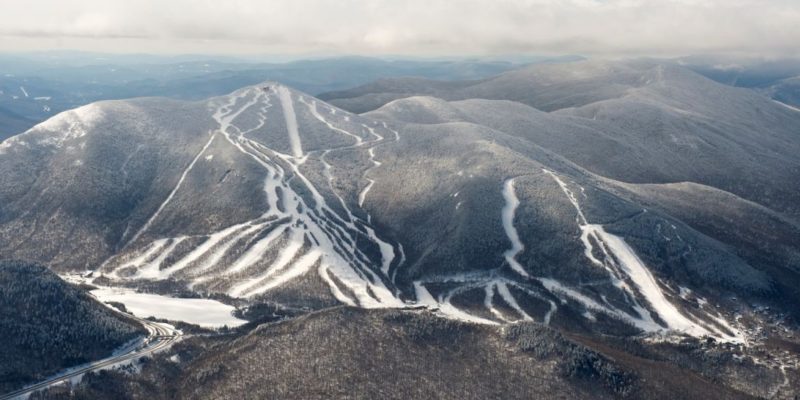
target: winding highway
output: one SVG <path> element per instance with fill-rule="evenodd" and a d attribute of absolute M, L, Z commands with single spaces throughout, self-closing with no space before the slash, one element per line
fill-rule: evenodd
<path fill-rule="evenodd" d="M 165 324 L 158 323 L 128 315 L 138 320 L 148 330 L 148 336 L 142 341 L 137 342 L 110 357 L 90 363 L 68 369 L 46 380 L 0 396 L 0 400 L 24 399 L 34 392 L 69 380 L 86 373 L 102 369 L 117 364 L 140 358 L 168 347 L 180 338 L 181 332 Z"/>

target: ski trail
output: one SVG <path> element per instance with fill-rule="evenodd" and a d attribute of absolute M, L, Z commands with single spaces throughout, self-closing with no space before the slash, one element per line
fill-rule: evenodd
<path fill-rule="evenodd" d="M 326 201 L 313 184 L 300 171 L 297 164 L 293 163 L 287 159 L 293 172 L 304 184 L 311 194 L 315 201 L 315 209 L 319 215 L 330 215 L 335 221 L 344 225 L 357 233 L 359 232 L 353 221 L 345 221 L 335 212 L 328 206 Z M 353 247 L 356 242 L 351 234 L 337 225 L 327 221 L 324 222 L 331 227 L 334 232 L 330 233 L 336 236 L 349 245 L 349 251 L 355 252 L 354 257 L 360 256 L 366 258 L 360 250 Z M 365 265 L 360 265 L 360 268 L 377 278 L 371 270 Z M 391 257 L 387 257 L 386 264 L 391 264 Z M 373 229 L 371 236 L 377 240 Z M 369 233 L 371 228 L 365 225 Z M 331 248 L 335 247 L 331 242 Z M 356 265 L 360 264 L 354 260 Z M 389 254 L 384 252 L 384 256 Z"/>
<path fill-rule="evenodd" d="M 314 117 L 318 120 L 325 124 L 328 128 L 332 130 L 353 138 L 357 142 L 352 146 L 356 147 L 360 147 L 364 144 L 363 139 L 359 136 L 345 130 L 336 127 L 332 124 L 324 117 L 318 112 L 317 103 L 314 99 L 310 104 L 305 99 L 301 97 L 300 101 L 307 106 Z"/>
<path fill-rule="evenodd" d="M 167 242 L 167 239 L 158 239 L 158 240 L 151 242 L 148 246 L 144 248 L 140 255 L 132 260 L 124 263 L 109 274 L 113 277 L 117 277 L 116 271 L 129 267 L 139 267 L 147 260 L 163 249 Z"/>
<path fill-rule="evenodd" d="M 497 322 L 470 314 L 458 308 L 451 303 L 451 299 L 455 291 L 451 291 L 439 304 L 439 310 L 447 316 L 469 322 L 490 325 L 499 325 Z"/>
<path fill-rule="evenodd" d="M 405 264 L 406 260 L 406 257 L 404 249 L 402 244 L 398 242 L 398 250 L 400 259 L 395 267 L 392 271 L 391 276 L 391 281 L 394 282 L 396 281 L 396 277 L 399 267 Z"/>
<path fill-rule="evenodd" d="M 366 177 L 366 176 L 372 168 L 382 165 L 383 164 L 375 159 L 374 147 L 384 142 L 384 137 L 376 132 L 372 127 L 362 124 L 362 126 L 368 130 L 377 139 L 373 142 L 376 144 L 368 149 L 369 160 L 373 163 L 373 167 L 366 170 L 363 177 L 369 182 L 360 193 L 359 191 L 358 202 L 359 207 L 363 207 L 367 195 L 371 189 L 375 182 L 373 179 Z M 399 132 L 389 129 L 387 123 L 382 123 L 384 128 L 389 130 L 394 133 L 396 138 L 395 141 L 399 141 Z M 367 218 L 371 218 L 369 214 Z"/>
<path fill-rule="evenodd" d="M 202 148 L 195 156 L 189 165 L 183 172 L 174 188 L 173 189 L 165 200 L 148 220 L 134 235 L 132 239 L 127 242 L 132 243 L 136 241 L 140 236 L 144 232 L 148 229 L 166 206 L 172 199 L 183 183 L 186 177 L 201 156 L 208 148 L 214 140 L 216 136 L 216 132 L 214 132 Z"/>
<path fill-rule="evenodd" d="M 798 112 L 800 112 L 800 108 L 782 102 L 777 100 L 772 100 L 776 103 L 788 109 Z"/>
<path fill-rule="evenodd" d="M 543 323 L 546 325 L 549 325 L 553 314 L 557 311 L 557 305 L 551 300 L 549 300 L 551 307 L 545 315 L 543 319 Z"/>
<path fill-rule="evenodd" d="M 269 95 L 264 94 L 262 98 L 264 100 L 263 104 L 258 113 L 259 117 L 259 121 L 255 127 L 249 129 L 244 131 L 240 131 L 240 135 L 243 137 L 250 133 L 258 130 L 264 127 L 266 123 L 267 119 L 267 115 L 268 109 L 272 107 Z"/>
<path fill-rule="evenodd" d="M 283 224 L 273 228 L 271 232 L 265 237 L 257 242 L 230 267 L 224 272 L 227 274 L 234 274 L 246 269 L 260 260 L 263 254 L 277 238 L 281 236 L 289 225 L 287 224 Z"/>
<path fill-rule="evenodd" d="M 505 282 L 500 281 L 496 281 L 494 285 L 501 297 L 506 303 L 510 306 L 526 321 L 533 321 L 533 318 L 524 311 L 517 302 L 509 290 Z M 545 324 L 549 323 L 549 318 L 544 318 L 546 319 Z"/>
<path fill-rule="evenodd" d="M 693 336 L 713 335 L 715 333 L 710 331 L 691 320 L 678 310 L 665 296 L 655 278 L 627 243 L 621 238 L 605 231 L 601 225 L 595 225 L 595 231 L 603 243 L 607 244 L 613 254 L 618 261 L 625 275 L 629 277 L 649 304 L 667 325 L 671 329 L 684 332 Z"/>
<path fill-rule="evenodd" d="M 543 318 L 543 324 L 549 325 L 552 316 L 557 310 L 557 306 L 555 302 L 532 290 L 524 286 L 517 282 L 509 281 L 504 281 L 505 285 L 511 285 L 533 297 L 537 298 L 550 304 L 550 308 Z M 541 282 L 541 278 L 534 278 L 537 280 Z"/>
<path fill-rule="evenodd" d="M 404 264 L 406 261 L 406 257 L 404 249 L 402 244 L 398 244 L 398 249 L 400 253 L 400 259 L 399 264 Z"/>
<path fill-rule="evenodd" d="M 438 307 L 438 303 L 436 300 L 424 286 L 420 281 L 414 281 L 413 285 L 415 292 L 415 296 L 418 304 L 423 305 L 430 307 Z"/>
<path fill-rule="evenodd" d="M 290 263 L 301 250 L 303 246 L 303 233 L 298 230 L 293 230 L 289 239 L 289 244 L 283 248 L 274 262 L 269 266 L 265 272 L 255 277 L 250 278 L 242 283 L 233 287 L 228 291 L 231 295 L 236 297 L 244 295 L 249 295 L 250 290 L 267 280 Z"/>
<path fill-rule="evenodd" d="M 352 230 L 356 231 L 356 227 L 352 221 L 346 221 L 343 219 L 327 205 L 327 202 L 317 189 L 303 173 L 299 169 L 298 164 L 292 163 L 290 159 L 286 159 L 293 173 L 305 186 L 310 192 L 315 203 L 314 211 L 320 216 L 330 216 L 335 221 L 330 221 L 325 218 L 320 219 L 330 228 L 326 231 L 331 235 L 337 237 L 348 245 L 351 252 L 356 251 L 354 245 L 355 241 L 350 233 L 336 223 L 344 225 Z"/>
<path fill-rule="evenodd" d="M 219 239 L 218 242 L 222 241 L 224 237 L 225 242 L 211 254 L 207 256 L 206 261 L 199 266 L 196 270 L 192 271 L 192 275 L 197 275 L 205 272 L 211 269 L 218 264 L 231 247 L 241 239 L 248 235 L 253 233 L 258 230 L 261 226 L 257 225 L 254 225 L 249 228 L 242 231 L 235 235 L 229 236 L 224 236 Z M 193 284 L 205 281 L 204 279 L 196 279 Z"/>
<path fill-rule="evenodd" d="M 180 237 L 172 240 L 172 242 L 161 252 L 157 258 L 150 262 L 145 266 L 138 269 L 134 277 L 145 279 L 160 279 L 164 277 L 164 275 L 160 269 L 160 267 L 168 255 L 181 243 L 187 238 L 185 237 Z"/>
<path fill-rule="evenodd" d="M 393 246 L 379 238 L 373 228 L 367 224 L 361 224 L 362 228 L 366 231 L 368 237 L 379 246 L 382 258 L 381 263 L 381 271 L 388 277 L 389 268 L 395 257 L 395 251 Z M 331 190 L 338 199 L 342 207 L 347 214 L 350 222 L 356 221 L 357 219 L 333 186 L 333 176 L 330 172 L 331 168 L 330 164 L 325 161 L 325 157 L 329 151 L 325 151 L 319 159 L 323 162 L 324 172 L 328 181 L 328 184 Z M 359 208 L 362 204 L 361 197 L 359 200 Z M 371 217 L 367 214 L 369 224 Z M 380 163 L 373 160 L 378 166 Z M 370 152 L 373 150 L 370 147 Z"/>
<path fill-rule="evenodd" d="M 327 265 L 321 263 L 318 272 L 321 277 L 328 285 L 331 289 L 333 296 L 339 301 L 349 306 L 358 306 L 351 298 L 344 294 L 336 283 L 331 279 L 329 271 Z"/>
<path fill-rule="evenodd" d="M 365 187 L 359 194 L 358 199 L 358 203 L 359 207 L 363 207 L 363 205 L 367 195 L 374 183 L 374 180 L 367 178 L 368 182 L 368 183 Z"/>
<path fill-rule="evenodd" d="M 685 315 L 667 299 L 656 279 L 630 246 L 621 238 L 606 231 L 602 225 L 588 223 L 574 194 L 560 178 L 553 171 L 542 170 L 553 178 L 574 206 L 578 215 L 577 219 L 582 232 L 581 239 L 587 247 L 585 253 L 592 263 L 605 266 L 616 286 L 631 294 L 632 305 L 640 317 L 635 319 L 636 325 L 651 331 L 659 331 L 665 328 L 653 320 L 649 310 L 639 304 L 636 300 L 637 294 L 642 296 L 652 309 L 666 325 L 668 329 L 685 333 L 692 336 L 701 337 L 706 335 L 715 336 L 732 341 L 741 341 L 741 337 L 723 334 L 717 330 L 712 331 L 700 325 Z M 605 256 L 605 263 L 598 260 L 593 254 L 589 237 L 595 238 Z M 576 292 L 561 287 L 557 289 L 586 304 L 589 299 L 576 297 Z M 632 290 L 616 272 L 629 279 L 638 290 Z M 625 314 L 630 321 L 631 317 L 625 313 L 614 310 L 617 315 Z M 608 310 L 604 306 L 599 310 Z M 592 308 L 600 305 L 592 304 Z"/>
<path fill-rule="evenodd" d="M 334 177 L 332 173 L 331 174 L 332 166 L 324 159 L 331 150 L 324 150 L 319 159 L 323 166 L 323 173 L 327 180 L 328 186 L 331 191 L 337 199 L 340 204 L 347 214 L 349 222 L 356 221 L 356 218 L 351 211 L 347 206 L 344 200 L 335 188 L 333 183 Z"/>
<path fill-rule="evenodd" d="M 577 221 L 579 225 L 588 225 L 587 220 L 574 193 L 570 190 L 564 181 L 560 179 L 561 178 L 551 171 L 547 169 L 543 169 L 543 172 L 551 176 L 556 182 L 572 204 L 577 212 Z"/>
<path fill-rule="evenodd" d="M 382 122 L 382 126 L 386 129 L 393 133 L 395 136 L 395 142 L 399 142 L 400 141 L 400 137 L 399 132 L 393 129 L 389 128 L 386 122 Z"/>
<path fill-rule="evenodd" d="M 503 225 L 506 235 L 512 244 L 512 248 L 504 252 L 504 257 L 511 268 L 520 275 L 527 278 L 530 276 L 518 262 L 515 258 L 524 248 L 521 242 L 517 231 L 513 224 L 516 210 L 520 203 L 515 193 L 514 183 L 514 179 L 509 179 L 504 182 L 503 192 L 503 196 L 506 201 L 501 213 Z"/>
<path fill-rule="evenodd" d="M 496 285 L 490 282 L 489 284 L 485 286 L 485 291 L 484 306 L 496 317 L 500 320 L 506 322 L 510 322 L 501 312 L 494 307 L 493 301 L 495 289 Z"/>
<path fill-rule="evenodd" d="M 249 293 L 251 296 L 266 292 L 304 274 L 311 269 L 311 267 L 319 261 L 322 256 L 321 252 L 318 250 L 312 250 L 300 258 L 280 275 L 273 279 L 268 283 Z"/>
<path fill-rule="evenodd" d="M 534 297 L 547 301 L 548 300 L 515 282 L 500 278 L 488 276 L 484 273 L 476 273 L 474 274 L 461 274 L 438 278 L 428 283 L 462 283 L 463 285 L 451 290 L 444 296 L 437 299 L 432 296 L 425 286 L 426 282 L 420 281 L 414 281 L 413 286 L 417 304 L 428 307 L 444 316 L 474 323 L 497 325 L 496 321 L 476 316 L 457 308 L 451 303 L 451 299 L 455 296 L 473 289 L 484 289 L 484 307 L 501 322 L 510 323 L 518 320 L 533 321 L 532 317 L 523 310 L 506 285 L 511 284 Z M 501 299 L 520 316 L 516 319 L 512 319 L 494 306 L 495 292 L 500 295 Z M 552 308 L 545 318 L 545 323 L 549 325 L 549 315 L 553 312 Z M 555 304 L 550 301 L 551 305 L 555 308 Z"/>
<path fill-rule="evenodd" d="M 375 147 L 373 147 L 368 150 L 369 157 L 370 155 L 370 160 L 371 160 L 375 167 L 377 167 L 381 165 L 381 162 L 380 162 L 375 159 L 374 148 Z"/>
<path fill-rule="evenodd" d="M 378 244 L 382 259 L 381 270 L 384 274 L 384 275 L 388 277 L 389 271 L 390 266 L 395 258 L 395 252 L 394 247 L 390 244 L 380 239 L 372 227 L 365 225 L 364 227 L 366 230 L 368 235 L 372 240 Z"/>
<path fill-rule="evenodd" d="M 301 141 L 298 130 L 298 125 L 290 91 L 285 86 L 277 86 L 277 90 L 283 111 L 290 142 L 292 154 L 295 158 L 301 158 L 303 155 Z"/>
<path fill-rule="evenodd" d="M 373 128 L 365 124 L 362 124 L 362 127 L 366 128 L 368 132 L 376 138 L 376 140 L 372 143 L 380 143 L 384 140 L 384 136 L 380 134 Z"/>
<path fill-rule="evenodd" d="M 425 287 L 423 283 L 419 281 L 416 281 L 412 284 L 415 291 L 415 295 L 418 304 L 423 305 L 445 316 L 467 322 L 489 325 L 498 325 L 498 323 L 481 317 L 474 316 L 459 309 L 451 304 L 449 299 L 445 299 L 441 302 L 436 300 Z"/>
<path fill-rule="evenodd" d="M 552 293 L 560 293 L 580 303 L 588 309 L 604 313 L 613 317 L 627 322 L 641 330 L 647 332 L 661 331 L 664 328 L 653 322 L 634 317 L 624 312 L 601 305 L 594 300 L 573 289 L 568 287 L 553 279 L 540 277 L 538 279 L 546 289 Z"/>
<path fill-rule="evenodd" d="M 229 129 L 233 127 L 242 134 L 239 129 L 232 124 L 235 119 L 245 111 L 265 97 L 262 93 L 252 90 L 246 90 L 237 95 L 231 95 L 228 100 L 228 103 L 218 108 L 215 112 L 212 117 L 220 126 L 218 130 L 230 140 L 230 134 Z M 237 100 L 247 96 L 252 96 L 252 98 L 244 105 L 235 111 L 230 109 L 236 104 Z"/>
<path fill-rule="evenodd" d="M 378 167 L 383 164 L 375 159 L 375 147 L 383 142 L 384 137 L 378 133 L 372 128 L 362 124 L 375 138 L 374 145 L 368 149 L 369 158 L 373 166 L 365 171 L 364 175 L 368 182 L 367 186 L 358 194 L 358 206 L 362 208 L 367 195 L 375 182 L 372 178 L 366 178 L 366 176 L 372 168 Z M 382 265 L 381 270 L 388 278 L 391 265 L 396 256 L 395 250 L 393 246 L 377 237 L 377 235 L 372 227 L 368 225 L 363 225 L 371 239 L 378 243 L 382 257 Z M 371 225 L 371 215 L 367 212 L 367 223 Z M 394 282 L 393 276 L 390 281 Z"/>
<path fill-rule="evenodd" d="M 234 232 L 246 224 L 242 224 L 238 225 L 234 225 L 223 230 L 209 235 L 208 239 L 177 262 L 168 268 L 163 271 L 170 275 L 182 270 L 201 257 L 218 244 L 221 240 Z"/>
<path fill-rule="evenodd" d="M 375 182 L 373 179 L 365 177 L 371 168 L 364 172 L 365 178 L 369 182 L 365 187 L 359 194 L 358 199 L 358 203 L 359 207 L 362 207 L 368 193 L 374 184 Z M 368 150 L 370 160 L 373 164 L 373 167 L 377 167 L 381 165 L 381 163 L 375 159 L 374 146 Z M 380 140 L 384 139 L 381 136 Z"/>

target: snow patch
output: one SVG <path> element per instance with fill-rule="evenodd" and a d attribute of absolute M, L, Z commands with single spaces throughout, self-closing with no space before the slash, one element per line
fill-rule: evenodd
<path fill-rule="evenodd" d="M 224 326 L 235 327 L 248 322 L 237 318 L 232 315 L 235 308 L 210 299 L 192 299 L 176 298 L 154 294 L 138 293 L 130 289 L 122 288 L 103 287 L 90 292 L 102 302 L 118 302 L 124 304 L 127 310 L 139 318 L 155 317 L 156 318 L 186 322 L 204 327 L 217 328 Z"/>
<path fill-rule="evenodd" d="M 90 128 L 97 124 L 97 122 L 103 118 L 104 113 L 101 107 L 95 104 L 91 104 L 68 111 L 63 112 L 35 126 L 25 133 L 15 138 L 26 137 L 33 139 L 37 144 L 45 146 L 61 147 L 65 141 L 82 137 L 86 135 Z"/>

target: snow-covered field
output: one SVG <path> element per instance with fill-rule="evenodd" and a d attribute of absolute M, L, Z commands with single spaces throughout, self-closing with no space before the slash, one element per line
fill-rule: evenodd
<path fill-rule="evenodd" d="M 102 302 L 118 302 L 124 304 L 128 311 L 141 318 L 153 317 L 186 322 L 204 327 L 215 328 L 224 326 L 233 327 L 241 325 L 247 322 L 233 316 L 234 307 L 226 305 L 217 301 L 206 299 L 194 299 L 176 298 L 152 294 L 138 293 L 131 289 L 103 287 L 90 292 Z"/>

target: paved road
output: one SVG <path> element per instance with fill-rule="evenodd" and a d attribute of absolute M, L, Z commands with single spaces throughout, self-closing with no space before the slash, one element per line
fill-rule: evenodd
<path fill-rule="evenodd" d="M 136 318 L 142 323 L 149 333 L 143 344 L 139 343 L 123 352 L 114 356 L 77 367 L 72 368 L 47 380 L 0 396 L 0 400 L 7 400 L 23 398 L 38 390 L 63 382 L 80 375 L 119 363 L 139 358 L 167 347 L 180 338 L 181 333 L 166 325 L 142 319 Z"/>

